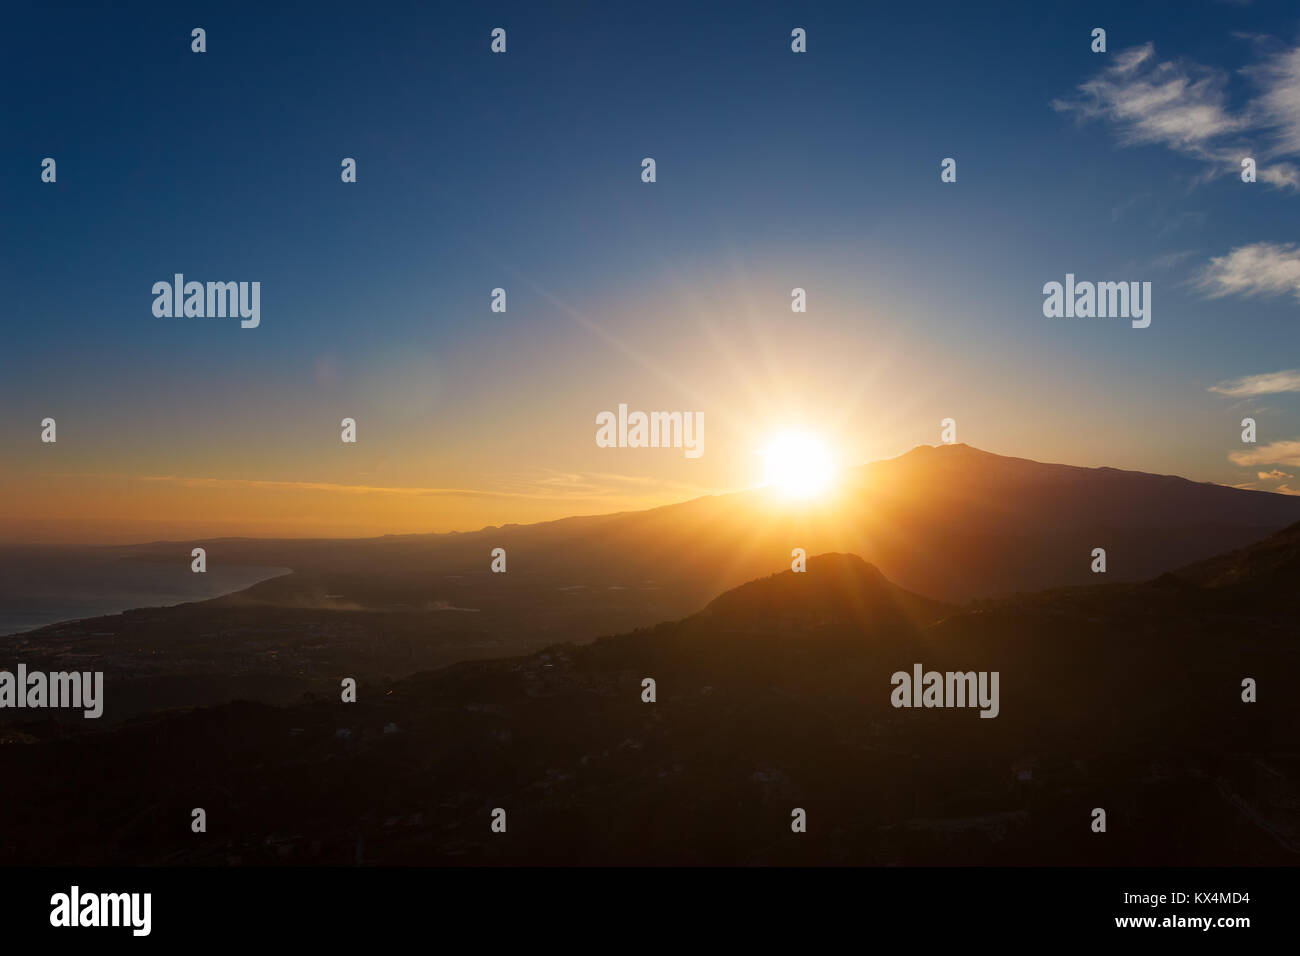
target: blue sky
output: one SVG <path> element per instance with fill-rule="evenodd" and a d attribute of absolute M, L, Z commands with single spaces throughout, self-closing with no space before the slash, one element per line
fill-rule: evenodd
<path fill-rule="evenodd" d="M 1300 490 L 1300 479 L 1256 478 L 1261 470 L 1300 475 L 1300 372 L 1258 385 L 1221 383 L 1299 368 L 1300 12 L 1284 3 L 1025 4 L 1021 5 L 702 4 L 563 4 L 300 6 L 124 4 L 103 11 L 24 3 L 10 13 L 0 64 L 7 102 L 0 138 L 4 327 L 4 521 L 70 515 L 90 485 L 168 481 L 440 489 L 484 495 L 474 510 L 458 497 L 420 519 L 431 530 L 653 503 L 752 483 L 755 445 L 778 426 L 808 427 L 828 437 L 844 462 L 865 461 L 938 439 L 940 417 L 956 417 L 959 439 L 1002 454 L 1171 473 L 1274 490 Z M 618 404 L 705 412 L 709 445 L 701 460 L 595 448 L 593 414 Z M 1120 319 L 1044 319 L 1041 286 L 1070 272 L 1082 279 L 1152 281 L 1153 325 L 1137 331 Z M 263 323 L 153 317 L 151 285 L 179 271 L 194 280 L 260 280 Z M 336 426 L 345 414 L 362 423 L 357 454 L 340 458 Z M 1271 172 L 1248 185 L 1228 166 L 1240 152 Z M 45 415 L 59 419 L 58 448 L 34 443 Z M 1259 419 L 1259 446 L 1240 444 L 1242 416 Z M 25 503 L 34 487 L 63 489 L 35 510 Z M 489 291 L 507 288 L 509 312 L 489 313 Z M 809 312 L 789 313 L 793 286 L 808 289 Z M 340 183 L 341 158 L 357 158 L 358 183 Z M 491 55 L 489 32 L 505 27 L 509 52 Z M 942 158 L 958 160 L 958 182 L 939 183 Z M 808 53 L 789 51 L 794 26 L 808 30 Z M 639 181 L 643 156 L 656 158 L 658 182 Z M 1092 28 L 1107 29 L 1108 52 L 1090 52 Z M 41 183 L 40 161 L 56 158 L 58 182 Z M 207 30 L 207 53 L 190 52 L 194 26 Z M 339 530 L 378 533 L 371 517 Z"/>

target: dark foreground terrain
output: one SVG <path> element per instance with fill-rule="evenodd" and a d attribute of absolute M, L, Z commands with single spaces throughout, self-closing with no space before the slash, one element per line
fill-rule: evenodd
<path fill-rule="evenodd" d="M 696 616 L 584 645 L 558 644 L 531 656 L 462 663 L 399 680 L 363 683 L 357 703 L 340 703 L 338 692 L 284 707 L 245 702 L 142 717 L 102 732 L 83 722 L 9 723 L 0 755 L 0 864 L 670 864 L 1051 864 L 1293 864 L 1300 860 L 1300 657 L 1295 634 L 1300 595 L 1300 524 L 1256 545 L 1145 583 L 1064 589 L 954 609 L 898 589 L 853 554 L 811 558 L 806 574 L 781 573 L 725 593 Z M 927 670 L 999 671 L 1000 716 L 982 720 L 977 709 L 894 709 L 890 676 L 917 663 Z M 1258 703 L 1242 702 L 1242 679 L 1258 681 Z M 191 810 L 206 810 L 207 833 L 190 832 Z M 792 809 L 807 811 L 808 832 L 791 832 Z M 1107 811 L 1106 833 L 1091 830 L 1094 807 Z M 506 833 L 489 828 L 496 807 L 506 810 Z M 642 680 L 657 683 L 657 702 L 642 702 Z"/>

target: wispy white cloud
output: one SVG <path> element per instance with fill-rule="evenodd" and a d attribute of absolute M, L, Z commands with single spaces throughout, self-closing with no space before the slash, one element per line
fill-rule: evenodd
<path fill-rule="evenodd" d="M 1245 397 L 1286 392 L 1300 391 L 1300 369 L 1289 370 L 1245 376 L 1221 382 L 1209 387 L 1209 391 L 1233 397 Z"/>
<path fill-rule="evenodd" d="M 1197 280 L 1198 286 L 1213 298 L 1234 295 L 1254 296 L 1290 293 L 1300 299 L 1300 244 L 1290 243 L 1259 242 L 1232 249 L 1226 256 L 1212 258 Z"/>
<path fill-rule="evenodd" d="M 1280 188 L 1300 189 L 1300 168 L 1290 163 L 1275 163 L 1269 166 L 1257 168 L 1257 179 L 1270 185 Z"/>
<path fill-rule="evenodd" d="M 1207 164 L 1200 181 L 1241 172 L 1241 161 L 1248 156 L 1257 160 L 1256 180 L 1276 188 L 1300 191 L 1300 167 L 1277 158 L 1300 155 L 1300 48 L 1282 48 L 1240 71 L 1254 82 L 1258 94 L 1238 109 L 1234 109 L 1228 96 L 1229 71 L 1184 60 L 1159 61 L 1153 42 L 1112 54 L 1097 75 L 1078 86 L 1075 95 L 1054 100 L 1051 107 L 1085 121 L 1101 121 L 1113 126 L 1121 146 L 1159 145 Z M 1254 37 L 1256 49 L 1265 49 L 1270 41 Z"/>
<path fill-rule="evenodd" d="M 1281 155 L 1300 155 L 1300 47 L 1280 50 L 1259 65 L 1247 68 L 1243 72 L 1254 80 L 1261 90 L 1259 98 L 1252 103 L 1252 122 L 1269 130 L 1274 138 L 1274 153 Z"/>
<path fill-rule="evenodd" d="M 1259 480 L 1280 480 L 1293 478 L 1294 475 L 1274 468 L 1271 472 L 1257 472 Z"/>
<path fill-rule="evenodd" d="M 1180 151 L 1203 152 L 1210 141 L 1225 134 L 1239 132 L 1247 127 L 1245 120 L 1230 113 L 1226 94 L 1227 72 L 1190 63 L 1161 62 L 1156 59 L 1154 45 L 1149 43 L 1114 54 L 1097 76 L 1080 85 L 1078 98 L 1054 100 L 1052 106 L 1059 111 L 1076 113 L 1082 119 L 1103 119 L 1114 124 L 1124 145 L 1158 144 Z"/>

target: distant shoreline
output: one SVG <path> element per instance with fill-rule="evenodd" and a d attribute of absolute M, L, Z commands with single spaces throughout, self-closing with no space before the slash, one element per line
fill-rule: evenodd
<path fill-rule="evenodd" d="M 168 607 L 210 600 L 242 591 L 264 581 L 293 573 L 293 569 L 284 566 L 232 565 L 213 567 L 201 574 L 190 571 L 189 562 L 162 564 L 67 551 L 8 549 L 0 558 L 0 576 L 5 582 L 0 588 L 0 636 L 11 636 L 55 625 L 114 615 L 141 608 Z"/>

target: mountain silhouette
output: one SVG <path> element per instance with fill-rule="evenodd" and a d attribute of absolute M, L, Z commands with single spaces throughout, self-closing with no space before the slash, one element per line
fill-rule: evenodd
<path fill-rule="evenodd" d="M 130 549 L 136 557 L 170 561 L 202 544 L 213 558 L 232 563 L 293 567 L 296 572 L 250 590 L 254 598 L 286 606 L 408 607 L 443 601 L 455 606 L 485 608 L 473 585 L 486 574 L 491 549 L 507 549 L 510 571 L 491 580 L 491 594 L 545 594 L 570 628 L 573 600 L 555 590 L 624 591 L 617 599 L 607 593 L 608 612 L 591 608 L 593 633 L 689 614 L 726 589 L 789 567 L 794 547 L 811 554 L 846 552 L 861 555 L 901 587 L 941 601 L 963 601 L 1093 581 L 1091 551 L 1100 547 L 1108 552 L 1107 580 L 1144 580 L 1249 544 L 1300 519 L 1300 498 L 1110 468 L 1084 468 L 999 456 L 964 445 L 919 446 L 904 455 L 844 471 L 835 495 L 814 502 L 784 503 L 764 489 L 704 497 L 655 509 L 485 529 L 468 533 L 394 536 L 357 540 L 248 540 L 157 543 Z"/>
<path fill-rule="evenodd" d="M 859 622 L 878 618 L 883 603 L 867 600 L 865 562 L 890 581 L 890 601 L 913 625 L 928 626 L 963 602 L 999 600 L 1065 586 L 1159 579 L 1160 594 L 1194 593 L 1210 579 L 1261 578 L 1260 597 L 1243 588 L 1219 600 L 1283 602 L 1285 590 L 1260 577 L 1288 546 L 1278 542 L 1249 549 L 1268 535 L 1300 520 L 1300 497 L 1246 491 L 1141 473 L 1048 464 L 998 456 L 963 445 L 928 446 L 842 474 L 836 494 L 818 502 L 784 502 L 762 489 L 703 498 L 655 509 L 453 534 L 411 535 L 355 540 L 216 540 L 158 543 L 119 550 L 124 559 L 189 563 L 192 546 L 206 547 L 209 565 L 238 564 L 291 567 L 293 572 L 223 598 L 54 625 L 10 638 L 10 651 L 34 668 L 59 669 L 69 660 L 98 659 L 116 690 L 105 706 L 109 722 L 167 707 L 220 702 L 240 697 L 282 705 L 304 693 L 333 694 L 341 668 L 362 682 L 389 679 L 462 661 L 514 656 L 561 641 L 585 641 L 691 616 L 718 598 L 731 615 L 740 601 L 777 620 L 791 616 L 786 603 L 845 575 L 845 589 L 821 594 L 807 608 L 823 616 L 862 605 Z M 834 573 L 790 575 L 795 549 L 833 563 L 832 554 L 858 555 Z M 753 589 L 719 599 L 730 590 L 776 573 L 783 592 L 764 605 Z M 499 546 L 508 551 L 508 573 L 489 571 L 490 553 Z M 1095 548 L 1106 549 L 1107 573 L 1092 573 Z M 1246 547 L 1245 557 L 1225 556 Z"/>

